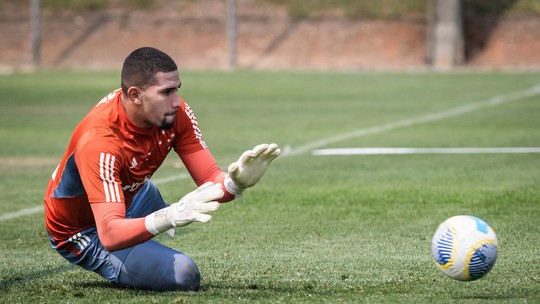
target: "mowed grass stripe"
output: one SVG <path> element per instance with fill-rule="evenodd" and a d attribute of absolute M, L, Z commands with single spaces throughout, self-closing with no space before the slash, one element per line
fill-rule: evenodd
<path fill-rule="evenodd" d="M 540 94 L 540 85 L 536 85 L 528 89 L 507 94 L 496 96 L 484 101 L 480 101 L 471 103 L 444 111 L 432 113 L 372 127 L 357 130 L 341 134 L 331 137 L 315 141 L 296 148 L 287 147 L 283 147 L 283 153 L 282 157 L 296 156 L 305 153 L 314 149 L 334 143 L 348 140 L 354 138 L 376 134 L 400 128 L 408 127 L 423 123 L 437 121 L 465 114 L 485 108 L 499 105 L 508 102 L 520 100 Z M 26 208 L 16 212 L 0 215 L 0 221 L 9 220 L 43 211 L 43 206 L 34 206 L 36 207 Z M 186 173 L 179 175 L 174 175 L 152 181 L 157 185 L 168 182 L 189 177 Z M 319 152 L 314 155 L 321 155 Z"/>

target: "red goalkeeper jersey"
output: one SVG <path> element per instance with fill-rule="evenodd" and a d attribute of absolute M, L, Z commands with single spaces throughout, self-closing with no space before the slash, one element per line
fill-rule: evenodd
<path fill-rule="evenodd" d="M 177 111 L 175 125 L 169 130 L 163 130 L 156 127 L 148 129 L 138 127 L 129 120 L 121 102 L 122 91 L 118 89 L 102 99 L 77 126 L 59 165 L 52 175 L 44 197 L 46 229 L 53 240 L 61 243 L 79 232 L 96 225 L 100 225 L 101 218 L 95 218 L 90 205 L 94 203 L 124 204 L 126 209 L 139 189 L 149 180 L 165 159 L 171 148 L 183 159 L 188 170 L 198 185 L 208 181 L 214 181 L 223 174 L 207 150 L 195 116 L 187 104 L 182 100 L 181 108 Z M 203 156 L 194 161 L 188 155 L 198 153 Z M 229 200 L 233 198 L 229 195 L 222 200 Z M 142 222 L 138 223 L 140 229 Z"/>

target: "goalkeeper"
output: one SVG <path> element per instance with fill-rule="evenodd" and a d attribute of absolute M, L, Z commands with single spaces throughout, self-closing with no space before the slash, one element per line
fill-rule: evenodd
<path fill-rule="evenodd" d="M 218 209 L 220 203 L 230 201 L 258 182 L 271 162 L 281 153 L 276 144 L 261 144 L 246 152 L 224 172 L 218 166 L 203 140 L 194 114 L 178 93 L 181 83 L 176 64 L 168 55 L 154 48 L 145 47 L 133 51 L 124 61 L 121 76 L 121 88 L 110 93 L 99 102 L 77 126 L 59 165 L 50 179 L 44 198 L 46 228 L 53 248 L 71 263 L 97 273 L 115 284 L 143 289 L 162 290 L 198 290 L 200 286 L 200 273 L 194 261 L 183 253 L 151 240 L 156 235 L 195 222 L 208 222 L 211 218 L 210 213 Z M 150 179 L 172 149 L 178 154 L 198 188 L 171 205 L 166 203 Z"/>

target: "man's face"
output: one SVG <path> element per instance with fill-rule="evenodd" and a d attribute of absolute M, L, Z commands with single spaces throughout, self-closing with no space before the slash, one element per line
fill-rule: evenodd
<path fill-rule="evenodd" d="M 142 104 L 140 115 L 146 127 L 150 127 L 154 126 L 163 129 L 168 130 L 174 125 L 176 112 L 181 105 L 180 99 L 178 93 L 181 84 L 178 71 L 168 72 L 169 73 L 159 72 L 156 75 L 154 85 L 147 86 L 144 90 L 141 90 L 140 97 Z"/>

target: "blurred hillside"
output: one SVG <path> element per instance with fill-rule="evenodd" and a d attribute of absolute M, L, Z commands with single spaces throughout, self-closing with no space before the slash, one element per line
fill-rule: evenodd
<path fill-rule="evenodd" d="M 238 28 L 238 68 L 282 69 L 410 70 L 428 69 L 427 59 L 426 16 L 424 12 L 413 11 L 376 18 L 372 15 L 347 14 L 347 10 L 333 9 L 327 6 L 313 13 L 305 13 L 301 7 L 289 5 L 299 1 L 259 0 L 237 0 Z M 42 16 L 42 67 L 50 68 L 120 69 L 123 60 L 128 53 L 139 46 L 153 46 L 170 53 L 182 69 L 227 69 L 229 65 L 226 29 L 226 0 L 176 1 L 162 0 L 150 5 L 148 1 L 138 0 L 139 5 L 123 6 L 121 1 L 114 1 L 104 9 L 100 7 L 67 10 L 44 8 Z M 470 10 L 465 13 L 466 68 L 497 69 L 540 69 L 540 15 L 536 13 L 514 11 L 511 6 L 521 1 L 499 1 L 506 5 L 505 10 L 493 11 L 483 14 Z M 7 71 L 28 68 L 31 63 L 30 28 L 28 1 L 4 1 L 0 5 L 0 70 Z M 94 0 L 98 5 L 105 0 Z"/>

